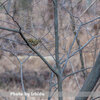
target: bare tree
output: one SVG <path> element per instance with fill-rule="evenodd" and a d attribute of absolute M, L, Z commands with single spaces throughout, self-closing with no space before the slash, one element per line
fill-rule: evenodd
<path fill-rule="evenodd" d="M 28 1 L 28 0 L 25 1 L 21 0 L 21 3 L 19 0 L 19 5 L 24 9 L 28 9 L 27 13 L 29 19 L 32 12 L 32 6 L 39 5 L 36 11 L 34 9 L 34 13 L 38 12 L 37 16 L 33 18 L 36 18 L 36 22 L 32 23 L 31 24 L 31 20 L 27 20 L 28 26 L 28 28 L 30 28 L 32 24 L 35 31 L 33 32 L 39 33 L 36 31 L 38 31 L 42 34 L 38 34 L 39 38 L 35 36 L 30 31 L 29 33 L 27 28 L 24 29 L 22 25 L 20 23 L 20 19 L 15 18 L 16 14 L 16 12 L 10 12 L 5 6 L 7 1 L 2 3 L 1 3 L 0 7 L 3 7 L 3 9 L 8 17 L 10 21 L 3 21 L 6 23 L 13 26 L 13 28 L 6 26 L 0 25 L 0 29 L 7 32 L 7 34 L 2 34 L 1 33 L 0 38 L 10 42 L 15 43 L 20 47 L 16 49 L 13 45 L 9 44 L 5 46 L 3 41 L 2 44 L 0 48 L 0 50 L 12 53 L 17 59 L 19 61 L 20 67 L 20 71 L 22 90 L 24 94 L 26 92 L 23 80 L 23 67 L 22 67 L 24 62 L 27 61 L 30 56 L 36 55 L 41 58 L 41 59 L 47 66 L 50 70 L 51 71 L 51 75 L 49 83 L 50 87 L 49 88 L 49 93 L 48 100 L 51 100 L 53 96 L 56 92 L 57 90 L 58 96 L 58 100 L 63 100 L 63 84 L 66 78 L 70 76 L 74 76 L 77 85 L 80 90 L 79 93 L 75 99 L 76 100 L 86 100 L 90 96 L 84 97 L 79 97 L 80 93 L 83 92 L 88 92 L 86 91 L 92 92 L 93 89 L 97 82 L 100 77 L 100 52 L 93 68 L 91 67 L 86 67 L 85 64 L 86 64 L 84 55 L 89 55 L 84 52 L 87 52 L 87 48 L 86 48 L 89 44 L 90 49 L 88 50 L 92 49 L 91 45 L 90 45 L 92 41 L 96 38 L 97 40 L 100 36 L 99 31 L 94 31 L 99 34 L 93 34 L 90 29 L 90 32 L 87 28 L 87 25 L 89 28 L 93 26 L 88 26 L 88 25 L 93 23 L 96 21 L 100 20 L 100 16 L 95 17 L 84 21 L 85 14 L 88 9 L 86 8 L 83 12 L 79 11 L 79 13 L 76 7 L 80 1 L 80 0 L 75 4 L 73 2 L 69 2 L 71 6 L 68 5 L 69 1 L 66 1 L 50 0 L 47 2 L 45 1 L 50 8 L 49 8 L 49 12 L 51 12 L 49 20 L 53 20 L 54 21 L 50 27 L 47 26 L 48 22 L 46 22 L 47 17 L 45 16 L 47 15 L 40 14 L 38 13 L 43 12 L 42 6 L 43 1 L 32 2 L 32 0 Z M 76 69 L 75 62 L 73 65 L 72 59 L 77 56 L 78 51 L 79 53 L 80 58 L 82 68 L 77 71 L 73 70 Z M 83 73 L 86 78 L 82 88 L 81 88 L 76 74 L 80 72 L 83 72 Z M 49 63 L 44 56 L 46 55 L 46 53 L 52 57 L 55 63 L 54 65 L 49 64 Z M 22 62 L 18 57 L 19 53 L 20 54 L 27 55 L 27 56 Z M 69 68 L 69 66 L 71 67 L 72 71 L 72 73 L 64 75 L 64 71 Z M 89 37 L 88 39 L 84 41 L 85 42 L 81 44 L 82 36 L 83 38 L 84 34 L 88 35 Z M 88 77 L 86 77 L 84 72 L 91 68 L 92 68 L 91 72 L 89 73 Z M 15 39 L 12 39 L 12 35 L 16 35 L 16 33 L 19 38 L 19 40 Z M 96 55 L 99 51 L 99 47 L 97 50 L 97 45 L 95 51 Z M 15 3 L 13 10 L 16 11 L 16 8 L 17 4 Z M 61 22 L 58 20 L 60 20 L 59 16 L 63 17 L 62 18 L 62 23 L 58 23 Z M 44 30 L 42 24 L 45 24 L 45 28 Z M 81 34 L 82 29 L 84 29 L 83 34 Z M 75 46 L 75 41 L 77 42 L 78 46 L 78 48 L 76 44 Z M 42 18 L 39 18 L 39 15 L 42 15 Z M 79 16 L 74 13 L 78 12 L 77 14 L 81 15 Z M 60 11 L 63 15 L 59 15 Z M 27 100 L 27 98 L 25 95 L 25 99 Z M 60 31 L 60 26 L 62 27 L 61 29 Z M 71 42 L 68 44 L 69 40 Z M 18 50 L 21 48 L 23 50 Z M 54 88 L 54 91 L 51 90 Z M 74 33 L 74 35 L 72 34 L 70 33 Z M 30 6 L 29 10 L 28 8 Z M 16 15 L 19 16 L 19 15 L 20 14 Z M 42 31 L 42 32 L 39 31 L 43 30 Z M 61 24 L 63 25 L 58 25 Z M 69 38 L 67 37 L 70 36 Z M 66 45 L 65 47 L 63 46 Z"/>

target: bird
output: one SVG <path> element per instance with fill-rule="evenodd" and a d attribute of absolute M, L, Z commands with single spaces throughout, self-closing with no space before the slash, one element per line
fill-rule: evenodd
<path fill-rule="evenodd" d="M 37 46 L 40 42 L 41 44 L 41 39 L 36 39 L 30 38 L 26 40 L 33 46 Z"/>

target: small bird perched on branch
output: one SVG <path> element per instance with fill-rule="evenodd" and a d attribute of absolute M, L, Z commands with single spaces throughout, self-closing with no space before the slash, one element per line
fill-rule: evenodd
<path fill-rule="evenodd" d="M 36 39 L 30 38 L 26 40 L 33 46 L 37 46 L 40 42 L 41 44 L 41 39 Z"/>

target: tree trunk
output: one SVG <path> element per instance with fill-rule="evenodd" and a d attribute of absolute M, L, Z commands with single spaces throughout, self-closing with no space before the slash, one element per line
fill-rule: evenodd
<path fill-rule="evenodd" d="M 76 98 L 74 99 L 77 100 L 87 100 L 90 94 L 90 91 L 91 93 L 93 89 L 98 81 L 100 77 L 100 51 L 99 54 L 94 66 L 92 70 L 89 74 L 81 89 Z M 80 94 L 83 93 L 84 91 L 84 93 L 89 92 L 89 95 L 82 97 L 80 97 Z"/>
<path fill-rule="evenodd" d="M 63 80 L 62 82 L 62 76 L 58 76 L 57 79 L 58 77 L 58 100 L 63 100 L 63 96 L 62 89 L 62 84 Z"/>

